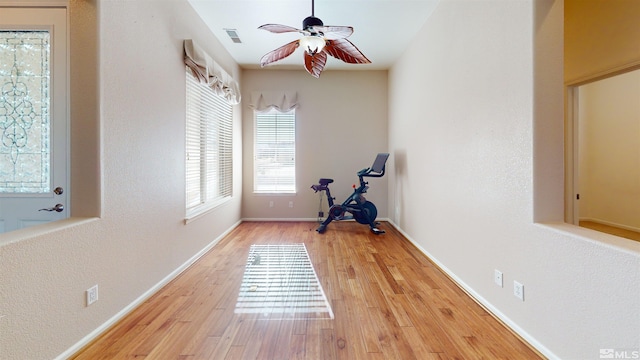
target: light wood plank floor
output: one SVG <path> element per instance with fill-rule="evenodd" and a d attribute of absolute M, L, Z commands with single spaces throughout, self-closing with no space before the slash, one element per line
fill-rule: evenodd
<path fill-rule="evenodd" d="M 380 224 L 388 233 L 377 236 L 372 234 L 366 226 L 353 222 L 332 223 L 325 234 L 315 232 L 317 224 L 310 222 L 248 222 L 241 224 L 196 263 L 95 341 L 76 355 L 75 359 L 400 359 L 535 359 L 542 358 L 470 298 L 409 242 L 388 224 Z M 234 311 L 251 244 L 290 244 L 304 243 L 314 268 L 335 315 L 334 319 L 322 319 L 299 316 L 292 320 L 278 320 L 262 315 L 238 314 Z"/>
<path fill-rule="evenodd" d="M 640 233 L 630 230 L 615 227 L 603 224 L 590 221 L 580 221 L 579 226 L 585 227 L 594 230 L 625 238 L 636 241 L 640 241 Z"/>

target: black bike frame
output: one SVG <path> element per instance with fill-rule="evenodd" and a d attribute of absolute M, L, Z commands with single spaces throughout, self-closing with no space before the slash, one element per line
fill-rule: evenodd
<path fill-rule="evenodd" d="M 357 173 L 359 180 L 359 187 L 354 187 L 354 192 L 339 206 L 335 205 L 334 199 L 331 195 L 330 190 L 328 185 L 334 181 L 331 179 L 320 179 L 319 184 L 310 186 L 316 192 L 321 191 L 325 191 L 328 199 L 329 211 L 327 217 L 317 230 L 320 234 L 325 231 L 327 225 L 334 220 L 346 220 L 355 218 L 361 223 L 367 222 L 370 226 L 372 231 L 377 234 L 385 233 L 384 231 L 376 228 L 375 215 L 373 220 L 365 210 L 365 204 L 369 212 L 377 212 L 374 205 L 367 201 L 363 194 L 367 192 L 368 188 L 368 182 L 364 181 L 364 177 L 380 177 L 384 176 L 385 170 L 384 164 L 389 154 L 379 154 L 377 160 L 382 157 L 379 165 L 377 161 L 374 162 L 374 166 L 378 165 L 382 169 L 375 169 L 380 173 L 373 173 L 373 168 L 366 168 L 361 170 Z M 354 216 L 343 216 L 348 212 Z"/>

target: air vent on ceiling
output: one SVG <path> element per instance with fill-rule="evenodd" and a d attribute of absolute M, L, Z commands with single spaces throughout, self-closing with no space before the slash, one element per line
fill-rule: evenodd
<path fill-rule="evenodd" d="M 236 30 L 237 29 L 224 29 L 227 34 L 234 43 L 241 43 L 241 41 Z"/>

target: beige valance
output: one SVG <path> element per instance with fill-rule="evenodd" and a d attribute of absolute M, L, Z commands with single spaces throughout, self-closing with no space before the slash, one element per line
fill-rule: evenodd
<path fill-rule="evenodd" d="M 200 82 L 209 86 L 216 94 L 225 98 L 230 104 L 235 105 L 240 103 L 241 97 L 238 83 L 218 64 L 201 48 L 194 43 L 191 39 L 184 40 L 185 63 L 192 73 Z"/>
<path fill-rule="evenodd" d="M 298 107 L 297 96 L 297 92 L 293 91 L 256 91 L 251 93 L 251 99 L 250 97 L 249 107 L 257 111 L 263 112 L 271 109 L 275 109 L 282 112 L 288 112 Z"/>

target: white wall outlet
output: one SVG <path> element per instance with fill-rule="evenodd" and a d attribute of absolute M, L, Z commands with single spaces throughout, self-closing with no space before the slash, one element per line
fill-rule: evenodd
<path fill-rule="evenodd" d="M 97 301 L 98 301 L 98 286 L 97 284 L 86 290 L 86 306 L 87 306 L 91 305 Z"/>
<path fill-rule="evenodd" d="M 502 288 L 503 286 L 503 273 L 500 271 L 496 269 L 494 271 L 494 281 L 496 284 L 497 285 Z"/>
<path fill-rule="evenodd" d="M 294 206 L 294 202 L 293 201 L 289 201 L 289 208 L 293 208 Z"/>
<path fill-rule="evenodd" d="M 269 207 L 272 208 L 274 207 L 274 201 L 269 201 Z"/>
<path fill-rule="evenodd" d="M 516 281 L 514 281 L 514 296 L 515 296 L 521 300 L 524 301 L 524 285 Z"/>

